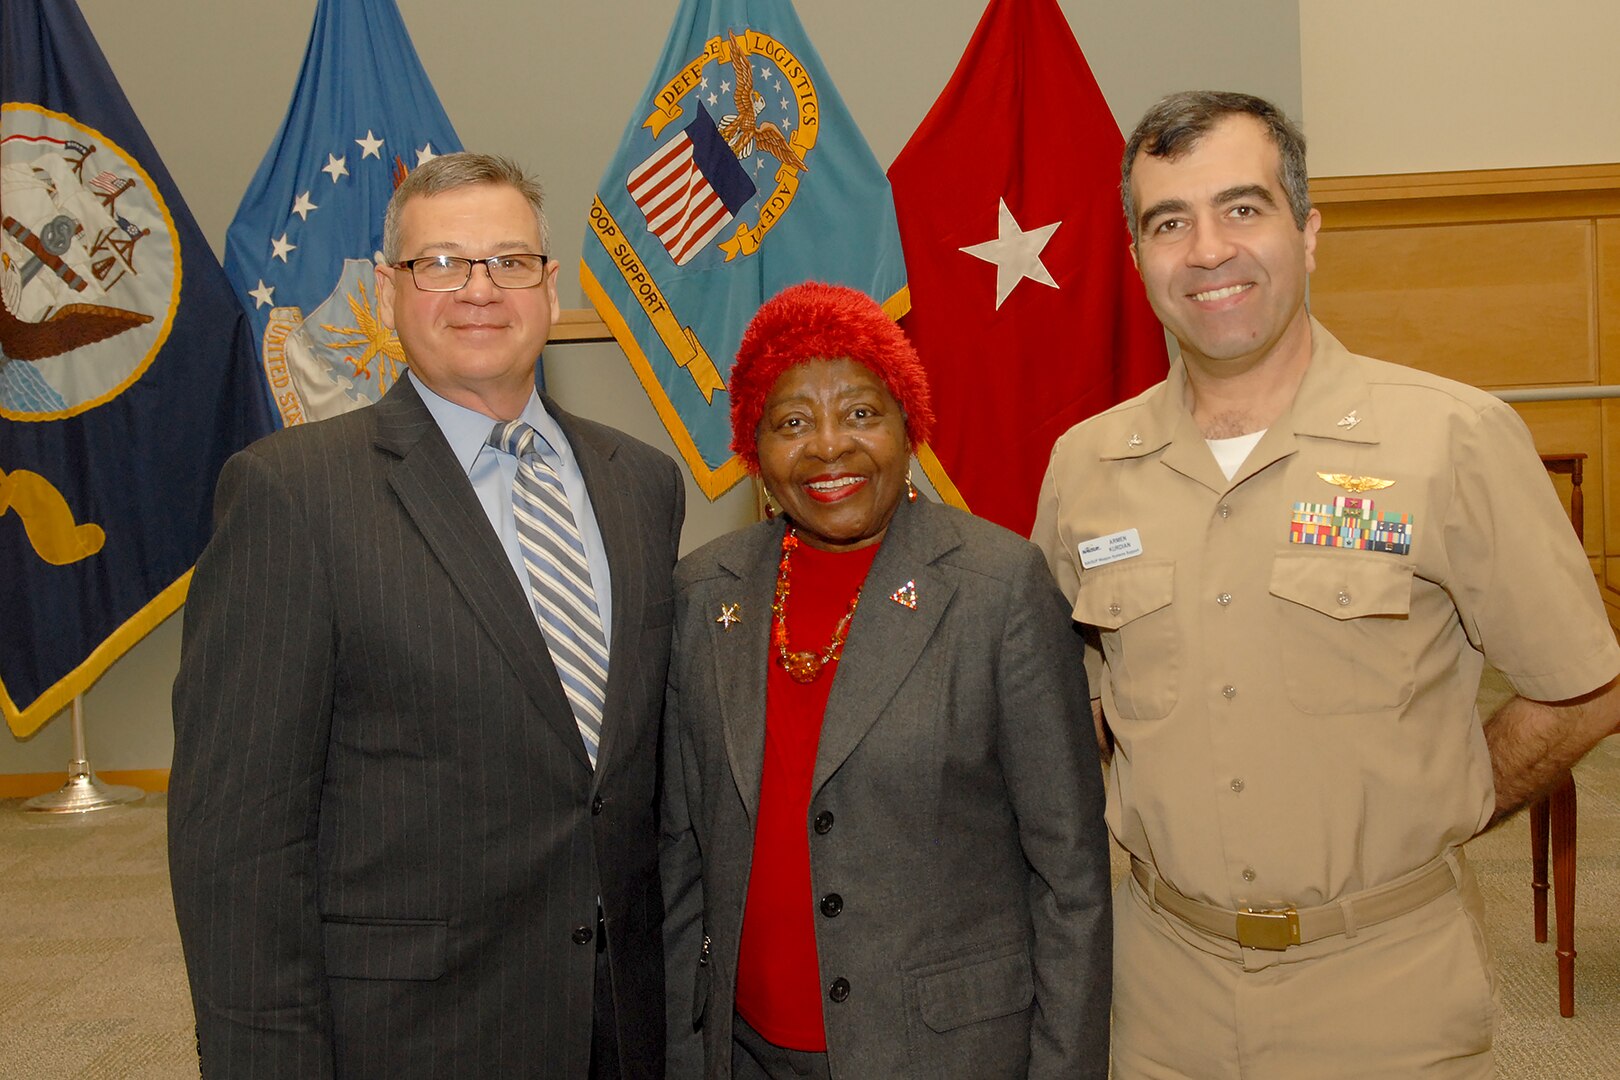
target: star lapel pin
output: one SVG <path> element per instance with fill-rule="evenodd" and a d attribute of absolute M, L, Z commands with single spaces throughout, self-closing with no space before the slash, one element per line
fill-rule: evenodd
<path fill-rule="evenodd" d="M 720 613 L 715 621 L 723 627 L 725 631 L 729 632 L 733 625 L 742 621 L 740 613 L 740 605 L 736 603 L 722 603 Z"/>
<path fill-rule="evenodd" d="M 889 599 L 913 611 L 917 608 L 917 593 L 914 580 L 908 580 L 905 584 L 890 594 Z"/>

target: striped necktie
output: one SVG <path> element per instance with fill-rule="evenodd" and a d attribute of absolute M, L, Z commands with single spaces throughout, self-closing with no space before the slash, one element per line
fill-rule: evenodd
<path fill-rule="evenodd" d="M 560 478 L 536 449 L 537 432 L 525 422 L 518 420 L 496 425 L 487 441 L 491 446 L 515 456 L 519 462 L 513 489 L 513 507 L 519 543 L 540 627 L 573 712 L 593 769 L 597 760 L 605 703 L 608 651 L 583 543 Z"/>

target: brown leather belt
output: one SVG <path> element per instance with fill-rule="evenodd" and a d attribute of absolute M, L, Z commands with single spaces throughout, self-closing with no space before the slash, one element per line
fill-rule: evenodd
<path fill-rule="evenodd" d="M 1154 905 L 1195 927 L 1245 947 L 1276 951 L 1349 932 L 1355 927 L 1373 925 L 1406 914 L 1455 889 L 1463 858 L 1460 848 L 1454 853 L 1458 871 L 1454 871 L 1445 855 L 1388 884 L 1351 895 L 1331 904 L 1301 909 L 1291 908 L 1229 910 L 1188 898 L 1157 878 L 1147 864 L 1132 858 L 1132 875 Z"/>

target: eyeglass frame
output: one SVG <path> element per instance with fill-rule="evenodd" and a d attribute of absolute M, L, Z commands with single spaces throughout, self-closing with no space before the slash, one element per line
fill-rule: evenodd
<path fill-rule="evenodd" d="M 409 273 L 414 287 L 419 291 L 434 293 L 450 293 L 461 291 L 471 283 L 474 266 L 483 265 L 492 286 L 506 291 L 516 291 L 540 287 L 545 283 L 547 269 L 553 263 L 548 255 L 534 252 L 510 252 L 478 259 L 449 254 L 426 255 L 411 259 L 385 264 L 394 269 L 404 269 Z M 422 286 L 416 277 L 415 264 L 441 260 L 459 262 L 465 265 L 466 275 L 460 284 L 452 288 L 431 288 Z M 517 257 L 541 259 L 539 279 L 530 285 L 516 286 L 501 285 L 495 278 L 492 263 Z"/>

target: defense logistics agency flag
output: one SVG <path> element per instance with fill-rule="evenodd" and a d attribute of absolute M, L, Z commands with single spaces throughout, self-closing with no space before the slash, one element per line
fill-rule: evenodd
<path fill-rule="evenodd" d="M 378 320 L 372 260 L 381 247 L 384 209 L 399 179 L 427 158 L 462 148 L 414 49 L 394 0 L 319 0 L 300 76 L 287 114 L 242 201 L 227 236 L 225 268 L 240 299 L 249 312 L 279 422 L 288 425 L 330 417 L 376 401 L 403 372 L 405 357 L 396 336 Z"/>
<path fill-rule="evenodd" d="M 928 365 L 937 423 L 921 463 L 946 500 L 1027 536 L 1033 523 L 1039 488 L 1053 443 L 1068 427 L 1158 382 L 1167 368 L 1163 336 L 1131 263 L 1118 190 L 1122 138 L 1056 0 L 992 0 L 939 99 L 889 169 L 910 275 L 912 310 L 902 323 Z"/>
<path fill-rule="evenodd" d="M 580 273 L 584 290 L 623 348 L 676 445 L 708 498 L 715 499 L 745 475 L 741 462 L 732 455 L 725 379 L 748 321 L 762 302 L 788 285 L 814 279 L 849 285 L 876 297 L 896 319 L 906 311 L 905 272 L 888 183 L 826 73 L 789 0 L 682 0 L 663 52 L 592 205 Z"/>
<path fill-rule="evenodd" d="M 218 265 L 72 0 L 5 0 L 0 7 L 0 435 L 0 709 L 16 736 L 30 735 L 183 601 L 194 561 L 209 536 L 214 481 L 227 456 L 270 429 L 246 321 Z"/>

